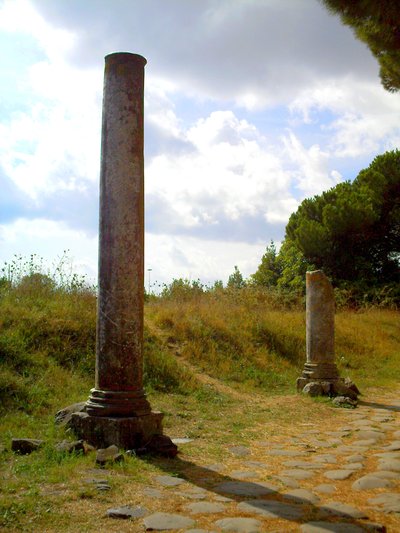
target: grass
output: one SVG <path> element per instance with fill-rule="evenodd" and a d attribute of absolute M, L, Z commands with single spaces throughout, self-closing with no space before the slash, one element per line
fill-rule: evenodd
<path fill-rule="evenodd" d="M 242 444 L 263 438 L 273 440 L 276 434 L 294 435 L 297 426 L 319 418 L 340 416 L 340 410 L 332 410 L 327 403 L 318 402 L 318 415 L 315 411 L 316 400 L 295 396 L 295 381 L 302 369 L 305 358 L 305 315 L 302 303 L 298 298 L 285 296 L 281 299 L 267 291 L 246 288 L 238 290 L 195 291 L 150 298 L 145 307 L 145 385 L 152 407 L 165 412 L 164 428 L 170 436 L 196 438 L 196 444 L 185 447 L 185 459 L 190 462 L 201 456 L 204 465 L 217 462 L 223 458 L 227 445 Z M 94 455 L 67 455 L 54 452 L 54 443 L 73 437 L 52 423 L 55 412 L 66 405 L 86 399 L 93 384 L 96 298 L 94 290 L 77 281 L 61 283 L 46 275 L 31 272 L 0 281 L 0 531 L 95 531 L 97 526 L 86 511 L 88 507 L 99 510 L 111 505 L 116 494 L 131 491 L 149 482 L 153 474 L 177 467 L 177 475 L 185 475 L 182 464 L 155 459 L 149 461 L 127 458 L 124 464 L 112 467 L 112 489 L 110 493 L 101 494 L 81 480 L 93 474 Z M 362 390 L 375 386 L 390 388 L 397 382 L 400 363 L 399 311 L 383 309 L 350 310 L 340 309 L 336 318 L 336 352 L 341 374 L 350 376 Z M 45 439 L 47 445 L 30 456 L 18 456 L 9 451 L 11 437 L 28 437 Z"/>

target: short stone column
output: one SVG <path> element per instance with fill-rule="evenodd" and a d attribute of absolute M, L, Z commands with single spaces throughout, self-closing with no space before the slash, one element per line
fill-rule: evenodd
<path fill-rule="evenodd" d="M 334 323 L 335 313 L 335 302 L 333 288 L 330 282 L 322 270 L 306 272 L 306 361 L 302 375 L 297 380 L 297 389 L 315 395 L 322 394 L 335 395 L 343 393 L 351 397 L 355 397 L 350 387 L 357 388 L 348 380 L 344 380 L 340 377 L 335 361 L 335 327 Z"/>
<path fill-rule="evenodd" d="M 144 67 L 147 59 L 139 55 L 128 53 L 114 53 L 105 57 L 100 188 L 99 265 L 99 280 L 95 386 L 92 390 L 83 413 L 75 413 L 72 418 L 72 425 L 78 435 L 96 446 L 116 445 L 125 448 L 142 448 L 147 446 L 151 440 L 160 442 L 172 452 L 177 449 L 167 437 L 160 438 L 162 413 L 152 412 L 143 388 L 143 318 L 144 296 L 144 175 L 143 136 Z"/>

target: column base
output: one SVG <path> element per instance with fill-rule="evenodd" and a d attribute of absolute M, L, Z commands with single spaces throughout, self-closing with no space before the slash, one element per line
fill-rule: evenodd
<path fill-rule="evenodd" d="M 297 379 L 296 384 L 297 391 L 306 393 L 312 396 L 330 396 L 328 397 L 344 396 L 356 401 L 360 392 L 356 385 L 348 378 L 335 377 L 333 378 L 326 377 L 320 378 L 314 376 L 310 377 L 304 370 L 302 376 Z"/>
<path fill-rule="evenodd" d="M 152 452 L 171 457 L 174 457 L 178 452 L 177 446 L 172 442 L 170 438 L 162 434 L 162 422 L 163 414 L 160 412 L 152 412 L 143 416 L 125 417 L 92 416 L 85 412 L 74 412 L 68 425 L 69 425 L 77 436 L 97 448 L 105 448 L 111 445 L 115 445 L 119 448 L 126 449 L 132 449 L 140 453 Z"/>

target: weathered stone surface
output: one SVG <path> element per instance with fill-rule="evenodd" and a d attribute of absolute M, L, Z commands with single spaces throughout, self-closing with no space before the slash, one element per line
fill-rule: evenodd
<path fill-rule="evenodd" d="M 83 441 L 82 440 L 74 441 L 69 441 L 65 440 L 61 442 L 56 444 L 55 447 L 56 451 L 64 453 L 71 453 L 80 452 L 84 453 L 85 450 Z"/>
<path fill-rule="evenodd" d="M 384 447 L 385 450 L 390 451 L 396 451 L 400 450 L 400 441 L 394 441 L 389 445 Z"/>
<path fill-rule="evenodd" d="M 301 506 L 288 504 L 282 502 L 271 500 L 252 500 L 245 502 L 238 503 L 238 510 L 248 513 L 256 513 L 268 518 L 283 518 L 289 520 L 299 520 L 303 515 L 303 511 Z"/>
<path fill-rule="evenodd" d="M 324 477 L 325 477 L 332 480 L 344 480 L 349 478 L 355 472 L 352 470 L 333 470 L 324 473 Z"/>
<path fill-rule="evenodd" d="M 96 463 L 103 466 L 108 462 L 120 462 L 124 460 L 123 454 L 120 453 L 118 447 L 114 445 L 112 445 L 104 449 L 97 450 L 96 459 Z"/>
<path fill-rule="evenodd" d="M 138 518 L 142 517 L 146 515 L 148 511 L 144 508 L 139 506 L 134 507 L 128 506 L 121 506 L 123 507 L 112 508 L 107 510 L 106 515 L 107 517 L 114 518 L 125 519 Z"/>
<path fill-rule="evenodd" d="M 384 488 L 389 487 L 393 484 L 388 480 L 382 477 L 378 477 L 368 474 L 356 480 L 352 485 L 352 490 L 368 490 L 378 488 Z"/>
<path fill-rule="evenodd" d="M 248 518 L 224 518 L 226 519 L 219 520 L 215 522 L 216 526 L 224 531 L 236 533 L 257 533 L 261 531 L 262 523 L 256 519 Z"/>
<path fill-rule="evenodd" d="M 365 456 L 360 454 L 354 454 L 346 458 L 346 461 L 349 463 L 358 463 L 364 460 L 365 460 Z"/>
<path fill-rule="evenodd" d="M 37 450 L 44 445 L 44 441 L 39 439 L 19 438 L 12 438 L 11 445 L 11 449 L 12 451 L 20 454 L 25 455 L 29 454 Z"/>
<path fill-rule="evenodd" d="M 347 396 L 338 396 L 334 398 L 333 397 L 332 404 L 338 407 L 350 408 L 354 408 L 356 407 L 358 402 L 355 400 Z"/>
<path fill-rule="evenodd" d="M 339 502 L 330 502 L 320 507 L 321 510 L 337 516 L 355 518 L 355 519 L 368 518 L 368 516 L 363 512 L 349 505 Z"/>
<path fill-rule="evenodd" d="M 330 484 L 321 484 L 314 487 L 315 492 L 316 491 L 325 494 L 331 494 L 335 492 L 336 491 L 336 487 Z"/>
<path fill-rule="evenodd" d="M 297 468 L 310 469 L 318 469 L 325 468 L 326 465 L 322 463 L 301 461 L 291 460 L 289 461 L 284 461 L 283 464 L 284 466 Z"/>
<path fill-rule="evenodd" d="M 162 414 L 157 412 L 153 412 L 148 415 L 139 417 L 101 417 L 91 416 L 84 412 L 72 414 L 70 425 L 78 437 L 95 446 L 104 448 L 113 445 L 117 446 L 124 449 L 141 449 L 148 443 L 152 436 L 162 433 Z"/>
<path fill-rule="evenodd" d="M 188 438 L 171 438 L 172 442 L 177 445 L 182 444 L 186 444 L 192 442 L 193 442 L 194 439 Z"/>
<path fill-rule="evenodd" d="M 321 521 L 312 521 L 314 522 L 309 522 L 300 526 L 300 531 L 303 533 L 363 533 L 366 531 L 363 527 L 353 524 L 325 522 Z"/>
<path fill-rule="evenodd" d="M 180 485 L 185 482 L 185 480 L 181 478 L 176 477 L 172 476 L 165 475 L 161 476 L 157 476 L 155 477 L 155 481 L 164 486 L 172 487 Z"/>
<path fill-rule="evenodd" d="M 153 488 L 149 487 L 143 489 L 143 493 L 147 496 L 158 499 L 164 498 L 166 496 L 160 490 Z"/>
<path fill-rule="evenodd" d="M 300 480 L 309 479 L 313 477 L 313 473 L 309 471 L 302 470 L 300 469 L 294 470 L 288 469 L 290 470 L 285 470 L 281 471 L 281 475 L 289 477 Z"/>
<path fill-rule="evenodd" d="M 144 524 L 147 530 L 155 530 L 159 531 L 166 530 L 176 530 L 193 527 L 195 525 L 195 521 L 192 519 L 181 515 L 158 512 L 148 516 L 144 520 Z"/>
<path fill-rule="evenodd" d="M 387 479 L 394 479 L 392 480 L 400 479 L 400 472 L 396 472 L 384 470 L 379 470 L 377 471 L 371 472 L 371 475 L 382 478 Z"/>
<path fill-rule="evenodd" d="M 296 450 L 273 449 L 268 452 L 270 456 L 288 456 L 292 457 L 301 456 L 305 455 L 305 452 L 297 450 Z"/>
<path fill-rule="evenodd" d="M 285 500 L 291 500 L 296 503 L 302 504 L 303 503 L 310 503 L 315 504 L 319 502 L 320 498 L 316 495 L 310 491 L 306 489 L 297 489 L 281 494 Z"/>
<path fill-rule="evenodd" d="M 355 463 L 350 463 L 342 465 L 342 468 L 345 470 L 350 470 L 357 471 L 362 469 L 363 468 L 363 464 L 354 462 Z"/>
<path fill-rule="evenodd" d="M 324 390 L 320 383 L 315 382 L 310 382 L 306 384 L 302 390 L 303 393 L 313 397 L 316 396 L 320 396 L 324 394 Z"/>
<path fill-rule="evenodd" d="M 382 439 L 385 438 L 385 433 L 377 431 L 364 430 L 360 430 L 355 434 L 355 438 L 358 440 L 373 440 L 377 441 Z"/>
<path fill-rule="evenodd" d="M 381 509 L 385 513 L 400 513 L 400 493 L 385 493 L 373 498 L 369 499 L 368 503 L 374 506 L 378 506 L 380 511 Z"/>
<path fill-rule="evenodd" d="M 382 470 L 400 472 L 400 460 L 394 459 L 385 459 L 383 460 L 379 460 L 379 468 Z"/>
<path fill-rule="evenodd" d="M 55 423 L 62 425 L 68 425 L 71 419 L 73 413 L 79 412 L 83 412 L 86 406 L 86 402 L 78 402 L 80 403 L 75 403 L 64 408 L 58 411 L 55 416 Z"/>
<path fill-rule="evenodd" d="M 241 482 L 229 481 L 218 484 L 214 487 L 214 491 L 228 494 L 248 496 L 260 496 L 274 493 L 278 491 L 278 488 L 271 484 L 261 483 Z"/>
<path fill-rule="evenodd" d="M 231 472 L 231 476 L 235 478 L 242 479 L 248 479 L 257 478 L 258 476 L 257 472 L 251 471 L 236 470 Z"/>
<path fill-rule="evenodd" d="M 187 505 L 186 507 L 191 514 L 210 514 L 223 512 L 225 510 L 225 506 L 219 503 L 205 502 L 197 502 Z"/>

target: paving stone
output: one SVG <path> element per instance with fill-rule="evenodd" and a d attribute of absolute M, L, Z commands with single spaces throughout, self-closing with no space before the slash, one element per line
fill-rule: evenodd
<path fill-rule="evenodd" d="M 290 469 L 288 470 L 284 470 L 280 473 L 284 476 L 290 477 L 295 479 L 302 480 L 309 479 L 313 477 L 314 473 L 309 471 L 307 471 L 300 469 L 296 469 L 294 470 Z"/>
<path fill-rule="evenodd" d="M 243 465 L 251 467 L 261 468 L 265 468 L 269 466 L 269 465 L 263 462 L 257 461 L 247 461 L 243 462 Z"/>
<path fill-rule="evenodd" d="M 187 505 L 186 507 L 190 512 L 192 514 L 210 514 L 223 512 L 225 510 L 225 506 L 220 503 L 204 502 L 198 502 Z"/>
<path fill-rule="evenodd" d="M 381 510 L 385 513 L 400 513 L 400 493 L 385 493 L 370 499 L 369 498 L 368 503 L 374 506 L 379 506 L 379 510 Z"/>
<path fill-rule="evenodd" d="M 300 488 L 300 486 L 298 482 L 294 479 L 289 477 L 279 476 L 274 476 L 274 480 L 275 479 L 279 481 L 286 486 L 286 487 L 295 489 Z"/>
<path fill-rule="evenodd" d="M 288 499 L 300 504 L 305 503 L 310 503 L 315 504 L 319 502 L 320 498 L 316 495 L 310 491 L 306 489 L 299 488 L 282 494 L 283 498 L 286 500 Z"/>
<path fill-rule="evenodd" d="M 397 439 L 398 438 L 400 438 L 400 430 L 397 431 L 396 430 L 393 434 L 393 437 Z"/>
<path fill-rule="evenodd" d="M 127 519 L 134 518 L 139 518 L 144 516 L 149 512 L 145 508 L 138 506 L 134 507 L 128 506 L 121 506 L 123 507 L 112 508 L 107 510 L 106 515 L 111 518 Z"/>
<path fill-rule="evenodd" d="M 370 474 L 368 474 L 356 480 L 352 485 L 352 490 L 368 490 L 378 488 L 384 488 L 392 486 L 392 484 L 389 480 L 379 477 L 374 476 Z"/>
<path fill-rule="evenodd" d="M 208 465 L 203 468 L 205 468 L 212 471 L 216 472 L 220 472 L 225 469 L 225 465 L 220 463 L 218 463 L 214 464 Z"/>
<path fill-rule="evenodd" d="M 316 447 L 325 448 L 329 448 L 335 445 L 340 444 L 341 444 L 341 440 L 339 439 L 330 439 L 325 441 L 316 439 L 312 439 L 314 440 L 310 440 L 310 444 L 311 444 Z"/>
<path fill-rule="evenodd" d="M 382 458 L 383 459 L 400 459 L 400 452 L 394 451 L 387 451 L 385 452 L 376 453 L 373 455 L 375 455 Z"/>
<path fill-rule="evenodd" d="M 338 430 L 340 431 L 329 431 L 325 432 L 326 434 L 334 437 L 341 438 L 346 437 L 350 432 L 350 430 L 342 431 Z"/>
<path fill-rule="evenodd" d="M 189 529 L 185 530 L 185 533 L 213 533 L 208 530 L 200 529 Z"/>
<path fill-rule="evenodd" d="M 314 487 L 313 487 L 315 491 L 325 494 L 331 494 L 335 492 L 336 491 L 336 487 L 330 484 L 321 484 Z"/>
<path fill-rule="evenodd" d="M 360 454 L 355 454 L 346 458 L 346 461 L 349 463 L 357 463 L 362 461 L 365 460 L 365 456 Z"/>
<path fill-rule="evenodd" d="M 240 511 L 248 513 L 255 513 L 270 518 L 283 518 L 289 520 L 296 520 L 301 519 L 303 515 L 303 511 L 301 506 L 288 504 L 272 500 L 252 500 L 239 503 L 237 507 Z"/>
<path fill-rule="evenodd" d="M 255 478 L 259 477 L 257 473 L 253 471 L 248 471 L 236 470 L 231 472 L 231 476 L 236 478 L 243 479 L 248 479 Z"/>
<path fill-rule="evenodd" d="M 337 462 L 337 458 L 335 455 L 331 454 L 318 454 L 320 455 L 316 455 L 312 458 L 318 463 L 335 463 Z"/>
<path fill-rule="evenodd" d="M 177 486 L 185 482 L 185 480 L 181 478 L 165 475 L 163 476 L 157 476 L 155 477 L 155 481 L 164 486 L 167 486 L 172 487 Z"/>
<path fill-rule="evenodd" d="M 152 488 L 145 488 L 144 487 L 143 492 L 145 495 L 150 497 L 160 499 L 158 498 L 163 498 L 165 497 L 163 493 L 160 490 Z"/>
<path fill-rule="evenodd" d="M 285 450 L 274 449 L 269 451 L 269 455 L 276 456 L 288 456 L 293 457 L 305 455 L 305 452 L 301 451 L 287 450 Z"/>
<path fill-rule="evenodd" d="M 215 522 L 215 525 L 224 531 L 232 532 L 237 533 L 258 533 L 261 529 L 262 523 L 256 519 L 248 518 L 226 518 Z"/>
<path fill-rule="evenodd" d="M 353 524 L 325 522 L 321 521 L 316 521 L 314 522 L 309 522 L 300 526 L 301 533 L 364 533 L 365 529 L 357 525 Z"/>
<path fill-rule="evenodd" d="M 298 468 L 309 469 L 318 469 L 325 468 L 326 465 L 322 463 L 315 463 L 303 461 L 289 460 L 291 461 L 287 461 L 283 462 L 284 467 L 285 466 Z"/>
<path fill-rule="evenodd" d="M 214 498 L 216 501 L 228 503 L 234 501 L 232 498 L 229 498 L 224 496 L 216 495 L 218 496 L 214 496 Z"/>
<path fill-rule="evenodd" d="M 256 483 L 236 481 L 229 481 L 218 484 L 214 488 L 216 491 L 228 494 L 250 496 L 260 496 L 274 493 L 278 491 L 277 487 L 271 484 L 261 483 Z"/>
<path fill-rule="evenodd" d="M 380 440 L 385 438 L 386 434 L 378 431 L 370 430 L 361 430 L 356 433 L 355 438 L 358 440 Z"/>
<path fill-rule="evenodd" d="M 389 445 L 384 447 L 383 449 L 390 451 L 396 451 L 400 450 L 400 441 L 394 441 Z"/>
<path fill-rule="evenodd" d="M 363 464 L 354 462 L 354 463 L 343 464 L 342 467 L 345 470 L 351 470 L 355 471 L 360 470 L 363 468 Z"/>
<path fill-rule="evenodd" d="M 400 460 L 396 459 L 380 459 L 378 463 L 380 469 L 383 470 L 393 471 L 400 472 Z"/>
<path fill-rule="evenodd" d="M 380 477 L 386 479 L 400 479 L 400 473 L 398 472 L 389 471 L 383 470 L 377 470 L 379 471 L 372 472 L 371 475 L 373 475 L 376 477 Z"/>
<path fill-rule="evenodd" d="M 251 454 L 250 450 L 247 448 L 243 446 L 233 446 L 228 448 L 228 450 L 234 455 L 240 457 L 246 456 Z"/>
<path fill-rule="evenodd" d="M 363 518 L 368 518 L 368 516 L 363 512 L 347 504 L 339 502 L 330 502 L 318 508 L 322 511 L 336 516 L 347 517 L 358 519 Z"/>
<path fill-rule="evenodd" d="M 195 525 L 195 521 L 190 518 L 180 515 L 161 512 L 157 512 L 149 516 L 144 519 L 144 524 L 147 530 L 173 530 L 186 528 L 191 527 Z"/>
<path fill-rule="evenodd" d="M 366 440 L 360 439 L 361 440 L 355 441 L 355 445 L 356 443 L 360 449 L 362 448 L 367 449 L 377 444 L 378 440 L 379 439 L 364 439 Z"/>
<path fill-rule="evenodd" d="M 354 472 L 353 470 L 332 470 L 324 473 L 324 477 L 325 477 L 332 480 L 344 480 L 349 478 Z"/>

